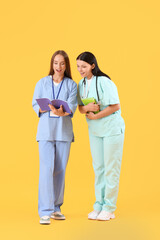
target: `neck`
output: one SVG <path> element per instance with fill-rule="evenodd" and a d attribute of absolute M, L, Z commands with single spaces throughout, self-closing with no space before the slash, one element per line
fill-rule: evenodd
<path fill-rule="evenodd" d="M 93 76 L 92 72 L 87 78 L 87 80 L 90 80 Z"/>
<path fill-rule="evenodd" d="M 57 82 L 58 83 L 62 81 L 64 77 L 64 75 L 60 75 L 54 74 L 53 77 L 54 82 Z"/>

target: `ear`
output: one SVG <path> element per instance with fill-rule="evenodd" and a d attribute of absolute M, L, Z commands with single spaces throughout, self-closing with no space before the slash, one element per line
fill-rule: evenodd
<path fill-rule="evenodd" d="M 95 64 L 92 64 L 92 69 L 96 68 L 95 67 Z"/>

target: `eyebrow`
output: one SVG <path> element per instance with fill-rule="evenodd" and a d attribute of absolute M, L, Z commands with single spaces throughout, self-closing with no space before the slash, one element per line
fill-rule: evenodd
<path fill-rule="evenodd" d="M 59 62 L 62 63 L 65 63 L 65 61 L 61 61 L 63 62 Z M 54 62 L 58 62 L 59 61 L 54 60 Z"/>

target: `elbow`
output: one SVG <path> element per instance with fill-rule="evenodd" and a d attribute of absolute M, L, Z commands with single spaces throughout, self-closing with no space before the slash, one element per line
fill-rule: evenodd
<path fill-rule="evenodd" d="M 80 113 L 82 113 L 82 109 L 80 105 L 78 105 L 78 109 Z"/>
<path fill-rule="evenodd" d="M 113 107 L 113 112 L 115 112 L 119 110 L 120 108 L 120 104 L 115 104 Z"/>
<path fill-rule="evenodd" d="M 84 113 L 83 108 L 83 106 L 79 105 L 78 106 L 79 111 L 82 115 Z"/>
<path fill-rule="evenodd" d="M 117 111 L 121 108 L 119 103 L 118 105 L 117 103 Z"/>

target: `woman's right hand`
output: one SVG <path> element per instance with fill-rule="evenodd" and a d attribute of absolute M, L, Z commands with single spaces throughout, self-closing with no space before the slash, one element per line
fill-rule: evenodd
<path fill-rule="evenodd" d="M 48 111 L 42 111 L 40 107 L 39 110 L 40 111 L 38 112 L 43 113 Z"/>
<path fill-rule="evenodd" d="M 100 106 L 99 105 L 92 102 L 93 103 L 88 103 L 90 104 L 86 105 L 87 109 L 87 112 L 96 112 L 100 110 Z"/>

